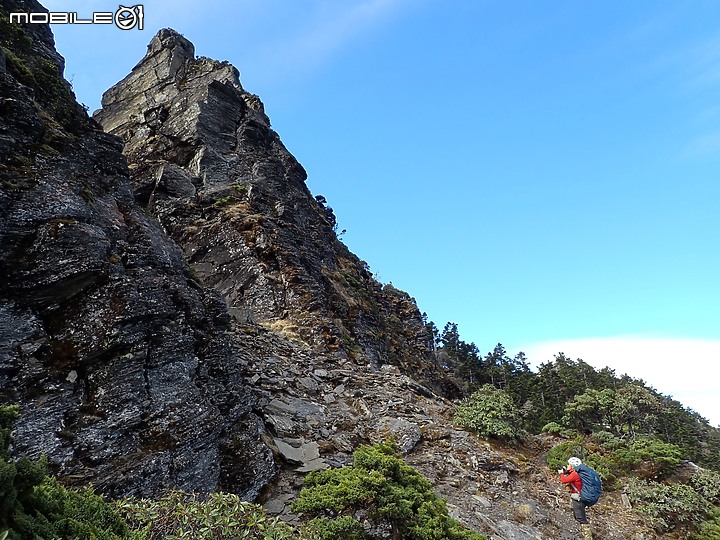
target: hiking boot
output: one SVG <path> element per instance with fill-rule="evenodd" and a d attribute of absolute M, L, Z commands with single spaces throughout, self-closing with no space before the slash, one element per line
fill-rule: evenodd
<path fill-rule="evenodd" d="M 580 526 L 582 534 L 582 540 L 592 540 L 592 533 L 591 526 L 588 524 L 582 524 Z"/>

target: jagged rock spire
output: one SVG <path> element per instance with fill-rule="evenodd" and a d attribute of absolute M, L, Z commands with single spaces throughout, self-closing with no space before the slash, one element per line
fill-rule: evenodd
<path fill-rule="evenodd" d="M 185 59 L 194 60 L 195 56 L 195 49 L 193 44 L 181 34 L 170 28 L 160 29 L 148 45 L 146 55 L 140 63 L 147 61 L 148 58 L 155 55 L 164 49 L 170 49 L 172 57 L 180 58 L 185 56 Z"/>
<path fill-rule="evenodd" d="M 375 366 L 390 361 L 401 365 L 413 362 L 430 364 L 431 338 L 411 297 L 393 288 L 384 288 L 375 281 L 365 265 L 338 240 L 334 230 L 336 223 L 332 208 L 314 198 L 305 183 L 307 175 L 273 130 L 258 97 L 245 91 L 232 64 L 192 56 L 192 44 L 173 30 L 161 30 L 151 41 L 147 55 L 130 74 L 103 95 L 103 109 L 94 115 L 107 131 L 122 137 L 133 174 L 135 196 L 155 214 L 184 250 L 198 276 L 221 293 L 239 322 L 254 321 L 288 329 L 319 351 L 331 350 Z"/>

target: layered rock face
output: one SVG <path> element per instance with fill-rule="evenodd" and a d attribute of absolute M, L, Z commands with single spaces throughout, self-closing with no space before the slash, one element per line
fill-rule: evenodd
<path fill-rule="evenodd" d="M 195 57 L 193 45 L 175 30 L 160 30 L 148 47 L 147 54 L 125 79 L 103 94 L 103 108 L 93 116 L 108 132 L 122 137 L 132 173 L 132 183 L 136 199 L 158 218 L 169 235 L 182 247 L 185 257 L 200 280 L 218 290 L 238 322 L 260 322 L 312 347 L 317 352 L 335 352 L 375 366 L 390 362 L 413 370 L 439 389 L 443 385 L 442 376 L 433 366 L 431 337 L 414 302 L 407 294 L 376 282 L 365 265 L 337 240 L 333 211 L 314 198 L 305 185 L 306 173 L 272 130 L 260 99 L 242 88 L 237 70 L 227 63 Z M 442 391 L 454 392 L 450 385 Z"/>
<path fill-rule="evenodd" d="M 8 12 L 43 10 L 35 1 L 3 0 L 0 17 L 0 118 L 0 389 L 3 403 L 21 403 L 23 412 L 14 436 L 14 453 L 35 456 L 47 454 L 56 472 L 79 485 L 92 481 L 108 494 L 152 495 L 169 484 L 200 491 L 228 488 L 252 499 L 276 471 L 271 452 L 261 441 L 262 424 L 252 411 L 254 401 L 242 380 L 251 353 L 229 329 L 230 320 L 224 302 L 214 290 L 200 286 L 185 263 L 183 253 L 156 222 L 135 203 L 121 140 L 105 132 L 79 108 L 62 76 L 63 60 L 54 50 L 52 34 L 44 25 L 9 25 Z"/>
<path fill-rule="evenodd" d="M 96 118 L 124 141 L 106 133 L 82 110 L 62 76 L 63 64 L 47 25 L 9 25 L 8 13 L 44 9 L 33 0 L 2 0 L 0 66 L 0 154 L 0 383 L 2 402 L 23 405 L 12 448 L 16 455 L 48 455 L 54 471 L 77 485 L 91 482 L 108 495 L 154 495 L 170 485 L 196 491 L 229 490 L 254 499 L 290 454 L 301 447 L 301 465 L 324 466 L 317 449 L 345 451 L 368 436 L 374 417 L 364 429 L 358 423 L 368 405 L 343 400 L 343 385 L 360 366 L 382 378 L 379 365 L 391 362 L 412 370 L 443 391 L 443 377 L 432 362 L 428 332 L 414 302 L 406 293 L 376 283 L 365 265 L 336 238 L 332 211 L 313 198 L 305 185 L 305 173 L 271 129 L 259 98 L 244 91 L 232 65 L 194 57 L 192 44 L 172 30 L 163 30 L 152 40 L 146 56 L 126 79 L 107 92 Z M 255 325 L 262 321 L 272 332 Z"/>

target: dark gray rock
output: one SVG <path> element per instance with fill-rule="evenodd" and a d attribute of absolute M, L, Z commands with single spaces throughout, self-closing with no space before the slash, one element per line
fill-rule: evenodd
<path fill-rule="evenodd" d="M 395 442 L 398 448 L 403 453 L 408 453 L 415 447 L 422 437 L 420 429 L 418 425 L 403 418 L 382 417 L 379 421 L 377 430 L 378 430 L 381 440 L 390 436 Z"/>
<path fill-rule="evenodd" d="M 48 455 L 53 470 L 76 484 L 92 482 L 100 491 L 114 495 L 154 495 L 171 486 L 205 492 L 224 487 L 252 499 L 276 472 L 271 453 L 259 438 L 264 426 L 251 411 L 255 398 L 242 386 L 245 374 L 238 362 L 239 339 L 228 331 L 229 315 L 217 293 L 199 286 L 185 262 L 183 252 L 135 202 L 121 140 L 102 131 L 78 106 L 62 76 L 63 59 L 55 53 L 51 33 L 45 25 L 28 25 L 0 38 L 30 70 L 44 68 L 56 78 L 40 86 L 8 61 L 0 72 L 0 118 L 0 307 L 0 386 L 2 403 L 20 403 L 22 410 L 14 435 L 13 452 L 18 455 Z M 194 195 L 183 170 L 168 163 L 158 179 L 172 196 Z M 2 10 L 41 11 L 36 1 L 3 1 Z"/>

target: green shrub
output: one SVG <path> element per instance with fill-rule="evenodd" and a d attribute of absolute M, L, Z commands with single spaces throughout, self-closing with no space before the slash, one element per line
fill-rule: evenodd
<path fill-rule="evenodd" d="M 679 464 L 682 453 L 681 449 L 675 445 L 649 438 L 641 438 L 634 441 L 626 441 L 609 432 L 601 431 L 592 434 L 587 440 L 580 435 L 557 445 L 548 452 L 546 459 L 550 468 L 555 469 L 565 464 L 567 458 L 573 455 L 580 457 L 585 463 L 596 470 L 609 488 L 612 480 L 631 472 L 643 478 L 660 478 L 668 474 Z"/>
<path fill-rule="evenodd" d="M 635 478 L 631 478 L 626 488 L 627 494 L 637 511 L 646 516 L 653 527 L 661 531 L 668 531 L 680 525 L 688 526 L 692 528 L 698 527 L 710 514 L 712 507 L 708 501 L 701 496 L 690 486 L 686 484 L 664 484 Z"/>
<path fill-rule="evenodd" d="M 303 537 L 312 540 L 333 540 L 337 539 L 348 540 L 366 540 L 370 539 L 370 535 L 364 530 L 360 522 L 350 516 L 341 516 L 335 519 L 321 518 L 316 518 L 309 521 L 303 529 Z"/>
<path fill-rule="evenodd" d="M 555 470 L 567 465 L 567 459 L 572 456 L 576 456 L 582 458 L 584 455 L 583 439 L 579 436 L 577 437 L 563 442 L 555 446 L 549 450 L 546 456 L 546 461 L 550 469 Z"/>
<path fill-rule="evenodd" d="M 679 463 L 682 457 L 682 450 L 675 445 L 649 438 L 641 438 L 631 442 L 623 448 L 618 448 L 614 453 L 613 457 L 620 467 L 628 471 L 633 470 L 639 475 L 646 478 L 655 478 L 664 476 L 673 470 Z"/>
<path fill-rule="evenodd" d="M 408 540 L 485 540 L 484 536 L 466 529 L 448 515 L 445 501 L 432 492 L 429 481 L 397 457 L 391 445 L 379 444 L 374 446 L 362 446 L 354 454 L 354 465 L 342 468 L 311 472 L 305 479 L 305 486 L 292 506 L 294 511 L 307 513 L 316 518 L 309 522 L 307 530 L 311 538 L 326 540 L 364 539 L 371 538 L 357 518 L 363 515 L 372 526 L 390 528 L 394 536 Z"/>
<path fill-rule="evenodd" d="M 125 499 L 116 503 L 119 511 L 133 528 L 144 530 L 147 540 L 174 539 L 180 538 L 197 539 L 228 540 L 240 538 L 258 540 L 283 540 L 297 537 L 291 527 L 281 522 L 276 518 L 270 518 L 260 506 L 241 500 L 237 495 L 226 493 L 213 493 L 205 498 L 179 491 L 171 491 L 158 500 L 139 499 Z"/>
<path fill-rule="evenodd" d="M 594 442 L 601 446 L 604 450 L 613 451 L 626 445 L 626 441 L 607 431 L 600 431 L 592 433 L 591 438 Z"/>
<path fill-rule="evenodd" d="M 551 434 L 558 435 L 566 429 L 559 424 L 555 422 L 551 422 L 542 427 L 542 432 Z"/>
<path fill-rule="evenodd" d="M 549 422 L 543 426 L 541 430 L 542 432 L 566 438 L 570 438 L 577 434 L 577 431 L 568 428 L 561 425 L 556 422 Z"/>
<path fill-rule="evenodd" d="M 690 536 L 694 540 L 717 540 L 720 536 L 720 508 L 716 507 L 710 512 L 710 518 L 700 524 L 697 531 Z"/>
<path fill-rule="evenodd" d="M 562 420 L 563 424 L 587 432 L 594 430 L 608 421 L 611 416 L 610 412 L 615 401 L 615 392 L 608 388 L 600 390 L 592 388 L 587 388 L 583 393 L 579 393 L 565 403 L 564 414 Z"/>
<path fill-rule="evenodd" d="M 700 495 L 714 505 L 720 505 L 720 472 L 716 471 L 700 469 L 691 477 L 690 484 Z"/>
<path fill-rule="evenodd" d="M 55 479 L 47 476 L 43 481 L 29 496 L 29 501 L 39 516 L 45 516 L 55 534 L 49 537 L 71 538 L 81 540 L 107 539 L 111 540 L 123 538 L 142 539 L 143 535 L 138 532 L 131 532 L 114 507 L 94 492 L 92 488 L 87 488 L 79 491 L 66 489 Z"/>
<path fill-rule="evenodd" d="M 462 401 L 455 411 L 455 422 L 457 426 L 470 428 L 483 437 L 492 437 L 510 441 L 518 441 L 522 436 L 522 420 L 512 397 L 506 392 L 491 385 L 484 385 L 470 396 Z"/>
<path fill-rule="evenodd" d="M 45 458 L 34 461 L 23 458 L 11 462 L 9 453 L 10 433 L 19 413 L 18 406 L 0 406 L 0 529 L 9 528 L 7 540 L 39 540 L 61 538 L 71 538 L 77 540 L 99 540 L 142 539 L 142 534 L 130 531 L 115 509 L 90 489 L 79 491 L 67 489 L 54 479 L 47 476 L 47 462 Z"/>

